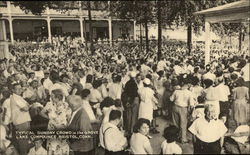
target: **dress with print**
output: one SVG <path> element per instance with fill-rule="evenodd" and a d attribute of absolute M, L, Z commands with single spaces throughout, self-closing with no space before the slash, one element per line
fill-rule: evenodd
<path fill-rule="evenodd" d="M 56 104 L 57 103 L 48 102 L 45 108 L 48 112 L 49 120 L 48 126 L 48 130 L 54 131 L 57 130 L 62 130 L 66 128 L 68 124 L 68 120 L 70 119 L 71 114 L 71 110 L 66 102 L 60 102 Z M 54 139 L 52 140 L 48 140 L 47 142 L 47 146 L 50 153 L 48 154 L 55 155 L 69 155 L 69 146 L 66 140 L 58 139 Z"/>

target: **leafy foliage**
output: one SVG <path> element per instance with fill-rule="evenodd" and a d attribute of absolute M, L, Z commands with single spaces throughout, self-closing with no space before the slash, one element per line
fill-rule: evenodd
<path fill-rule="evenodd" d="M 13 1 L 14 6 L 19 6 L 20 8 L 21 9 L 27 13 L 31 12 L 32 14 L 39 15 L 45 12 L 46 8 L 48 7 L 52 7 L 56 5 L 59 6 L 63 4 L 63 2 L 61 1 Z"/>
<path fill-rule="evenodd" d="M 123 19 L 135 19 L 138 25 L 139 24 L 143 24 L 146 22 L 150 23 L 154 23 L 155 21 L 155 1 L 137 1 L 139 0 L 123 1 L 117 0 L 115 1 L 110 1 L 110 14 L 111 16 Z"/>

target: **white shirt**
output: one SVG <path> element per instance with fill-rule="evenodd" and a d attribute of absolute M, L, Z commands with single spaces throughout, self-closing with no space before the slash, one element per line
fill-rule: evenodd
<path fill-rule="evenodd" d="M 117 108 L 113 105 L 109 107 L 103 107 L 102 112 L 104 116 L 102 122 L 102 124 L 104 124 L 108 122 L 109 122 L 109 115 L 112 110 L 117 110 Z"/>
<path fill-rule="evenodd" d="M 149 140 L 148 137 L 147 137 L 144 135 L 140 133 L 133 133 L 133 134 L 130 140 L 131 149 L 134 155 L 135 154 L 147 154 L 145 147 L 146 148 L 150 148 L 150 147 L 152 148 Z"/>
<path fill-rule="evenodd" d="M 189 131 L 200 139 L 201 141 L 209 143 L 214 142 L 218 140 L 222 137 L 224 136 L 228 129 L 226 127 L 222 121 L 217 119 L 218 120 L 212 120 L 209 122 L 204 118 L 197 118 L 189 128 Z"/>
<path fill-rule="evenodd" d="M 7 136 L 6 132 L 6 128 L 2 125 L 0 123 L 0 136 L 1 134 L 0 139 L 0 143 L 3 143 L 7 148 L 11 142 L 10 141 L 6 139 L 6 134 Z"/>
<path fill-rule="evenodd" d="M 214 74 L 210 72 L 207 73 L 203 75 L 203 79 L 211 79 L 209 80 L 215 81 L 216 78 L 215 74 Z"/>
<path fill-rule="evenodd" d="M 115 100 L 117 99 L 121 99 L 122 89 L 122 84 L 118 83 L 110 83 L 112 84 L 108 84 L 107 89 L 108 87 L 108 96 Z"/>
<path fill-rule="evenodd" d="M 170 98 L 171 101 L 175 102 L 176 105 L 183 107 L 188 107 L 190 105 L 194 105 L 193 94 L 191 93 L 192 92 L 186 89 L 182 89 L 180 90 L 175 90 L 171 97 Z"/>
<path fill-rule="evenodd" d="M 103 124 L 103 125 L 100 129 L 100 136 L 99 134 L 100 142 L 101 146 L 106 149 L 110 151 L 111 151 L 115 152 L 124 150 L 127 145 L 127 140 L 125 136 L 124 137 L 124 133 L 120 131 L 117 127 L 118 126 L 113 125 L 113 124 L 108 122 L 108 123 Z M 102 134 L 105 132 L 105 135 Z M 104 142 L 105 139 L 105 144 Z M 106 133 L 105 131 L 106 129 Z"/>
<path fill-rule="evenodd" d="M 86 76 L 82 77 L 84 78 L 80 78 L 80 82 L 84 89 L 86 82 Z"/>
<path fill-rule="evenodd" d="M 102 96 L 100 92 L 98 91 L 100 90 L 95 89 L 91 89 L 90 92 L 89 101 L 92 102 L 101 102 L 102 100 Z"/>
<path fill-rule="evenodd" d="M 46 80 L 45 78 L 43 85 L 45 89 L 49 90 L 49 88 L 53 85 L 52 81 L 48 78 Z"/>
<path fill-rule="evenodd" d="M 31 117 L 30 116 L 29 111 L 21 111 L 20 109 L 25 107 L 29 105 L 28 104 L 21 96 L 14 94 L 10 96 L 10 103 L 12 112 L 10 113 L 12 114 L 11 117 L 12 120 L 14 125 L 17 125 L 31 121 Z"/>
<path fill-rule="evenodd" d="M 180 74 L 184 73 L 183 69 L 178 65 L 175 65 L 173 68 L 176 74 L 176 75 L 180 75 Z"/>
<path fill-rule="evenodd" d="M 29 151 L 28 155 L 47 155 L 47 151 L 41 146 L 38 150 L 35 150 L 35 147 L 32 147 Z"/>
<path fill-rule="evenodd" d="M 90 121 L 95 121 L 96 119 L 96 118 L 92 109 L 92 108 L 87 100 L 83 100 L 83 107 L 84 109 L 87 113 L 90 119 Z"/>
<path fill-rule="evenodd" d="M 177 142 L 167 143 L 166 139 L 165 141 L 163 141 L 161 145 L 162 153 L 165 154 L 182 154 L 182 150 L 180 146 L 177 144 L 175 143 Z"/>
<path fill-rule="evenodd" d="M 224 101 L 228 101 L 228 96 L 230 95 L 230 91 L 228 86 L 223 84 L 222 82 L 220 85 L 219 83 L 219 85 L 215 87 L 215 91 L 216 91 L 219 97 L 219 101 L 226 102 Z"/>
<path fill-rule="evenodd" d="M 250 66 L 250 63 L 247 63 L 241 70 L 241 72 L 244 74 L 242 76 L 245 81 L 250 81 L 250 68 L 249 70 Z"/>
<path fill-rule="evenodd" d="M 161 70 L 164 70 L 167 66 L 166 67 L 166 62 L 162 60 L 158 62 L 157 67 L 157 72 Z"/>
<path fill-rule="evenodd" d="M 197 100 L 197 98 L 202 95 L 203 89 L 201 86 L 193 86 L 195 87 L 191 87 L 190 90 L 192 93 L 195 100 L 196 102 Z"/>
<path fill-rule="evenodd" d="M 248 125 L 242 125 L 238 126 L 234 132 L 234 133 L 249 132 L 250 130 L 250 126 Z M 247 142 L 249 136 L 245 136 L 237 137 L 232 136 L 233 139 L 239 143 L 245 144 L 245 142 Z"/>
<path fill-rule="evenodd" d="M 3 124 L 6 125 L 10 124 L 12 122 L 11 115 L 11 111 L 10 98 L 9 98 L 4 101 L 2 106 L 5 111 L 5 114 Z"/>
<path fill-rule="evenodd" d="M 141 67 L 141 71 L 143 75 L 147 75 L 149 71 L 152 71 L 152 69 L 148 66 L 144 64 L 142 64 Z"/>
<path fill-rule="evenodd" d="M 44 78 L 44 73 L 41 69 L 41 71 L 35 71 L 35 78 L 40 79 Z"/>

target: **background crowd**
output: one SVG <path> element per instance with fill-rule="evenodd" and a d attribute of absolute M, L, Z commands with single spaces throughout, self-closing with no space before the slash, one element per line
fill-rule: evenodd
<path fill-rule="evenodd" d="M 193 143 L 195 154 L 212 153 L 216 154 L 225 153 L 240 153 L 248 148 L 249 140 L 249 75 L 250 59 L 248 51 L 236 51 L 232 49 L 215 49 L 211 51 L 211 63 L 204 65 L 204 49 L 196 47 L 189 54 L 185 45 L 181 43 L 163 43 L 161 60 L 157 61 L 157 47 L 155 43 L 151 43 L 149 53 L 137 43 L 116 43 L 112 47 L 107 44 L 99 44 L 94 46 L 94 53 L 89 52 L 85 46 L 75 39 L 68 37 L 62 39 L 52 38 L 52 44 L 48 46 L 41 45 L 34 48 L 28 48 L 20 46 L 14 46 L 11 50 L 11 59 L 2 59 L 0 63 L 0 95 L 1 117 L 0 121 L 1 133 L 1 144 L 0 149 L 1 153 L 26 155 L 43 154 L 57 155 L 68 154 L 85 154 L 89 155 L 96 154 L 152 154 L 153 150 L 149 140 L 155 134 L 160 133 L 157 129 L 157 117 L 162 117 L 170 123 L 165 129 L 163 135 L 166 140 L 161 145 L 161 153 L 166 154 L 179 154 L 183 152 L 179 144 Z M 98 134 L 92 134 L 91 138 L 79 139 L 16 139 L 17 131 L 42 131 L 50 131 L 60 130 L 81 131 L 98 131 Z M 188 139 L 188 133 L 193 134 L 193 139 Z"/>

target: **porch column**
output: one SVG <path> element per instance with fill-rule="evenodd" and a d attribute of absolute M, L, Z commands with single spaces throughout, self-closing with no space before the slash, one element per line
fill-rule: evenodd
<path fill-rule="evenodd" d="M 50 24 L 51 20 L 49 16 L 48 16 L 46 21 L 47 21 L 48 35 L 48 39 L 49 43 L 53 42 L 50 40 L 52 39 L 51 36 L 51 25 Z"/>
<path fill-rule="evenodd" d="M 48 39 L 49 43 L 52 43 L 52 41 L 51 38 L 52 40 L 51 33 L 51 24 L 50 26 L 51 19 L 49 15 L 50 15 L 50 11 L 48 6 L 46 9 L 47 15 L 47 20 L 46 18 L 47 23 L 48 35 Z"/>
<path fill-rule="evenodd" d="M 81 16 L 79 22 L 80 20 L 80 29 L 81 39 L 82 43 L 84 43 L 84 39 L 83 26 L 83 20 Z"/>
<path fill-rule="evenodd" d="M 9 26 L 10 32 L 10 37 L 12 45 L 14 42 L 13 27 L 12 22 L 13 20 L 11 14 L 11 6 L 10 1 L 7 1 L 8 15 Z"/>
<path fill-rule="evenodd" d="M 206 37 L 205 44 L 205 65 L 207 65 L 210 61 L 210 42 L 211 44 L 210 35 L 210 24 L 207 20 L 205 23 L 205 33 Z"/>
<path fill-rule="evenodd" d="M 8 20 L 9 22 L 10 36 L 11 41 L 12 45 L 14 43 L 14 39 L 13 28 L 12 22 L 13 20 L 10 16 Z"/>
<path fill-rule="evenodd" d="M 84 42 L 84 37 L 83 28 L 83 24 L 82 11 L 82 3 L 80 0 L 78 3 L 79 7 L 80 19 L 79 18 L 80 24 L 80 28 L 81 40 L 83 44 Z"/>
<path fill-rule="evenodd" d="M 113 41 L 112 36 L 112 20 L 110 16 L 108 21 L 109 29 L 109 38 L 110 46 L 112 46 L 112 39 Z"/>
<path fill-rule="evenodd" d="M 7 39 L 6 34 L 6 29 L 5 20 L 1 20 L 2 30 L 3 34 L 3 38 L 1 38 L 5 41 L 6 41 L 6 37 Z"/>
<path fill-rule="evenodd" d="M 136 21 L 135 19 L 133 23 L 134 25 L 133 24 L 134 30 L 134 35 L 133 38 L 134 36 L 134 41 L 136 41 Z"/>

